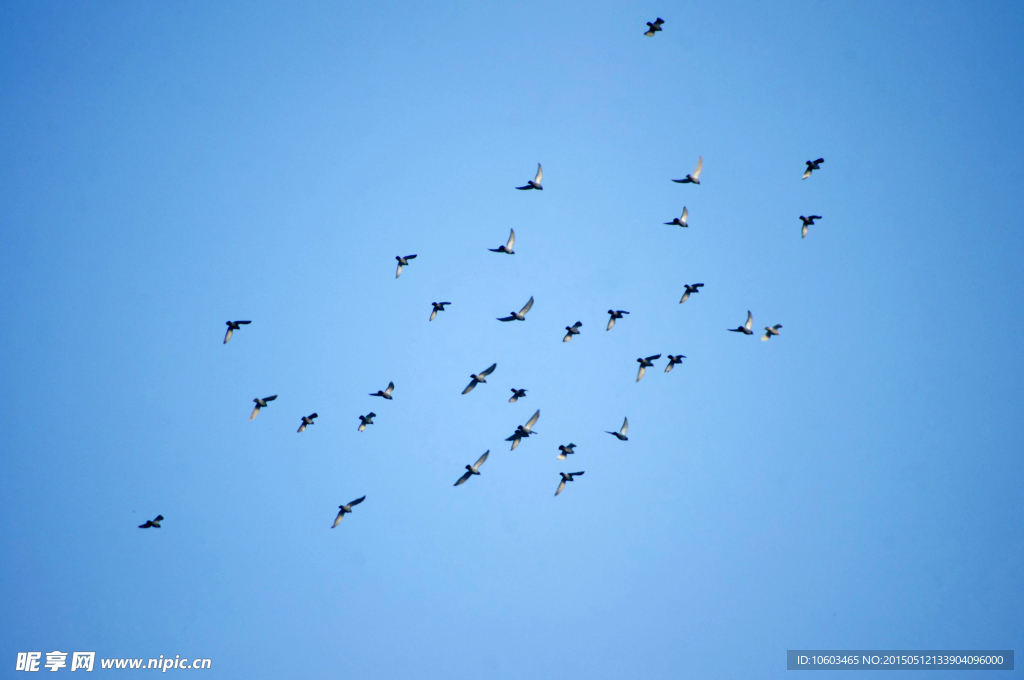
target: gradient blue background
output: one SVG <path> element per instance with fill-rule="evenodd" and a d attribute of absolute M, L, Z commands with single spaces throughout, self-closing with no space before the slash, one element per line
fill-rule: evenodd
<path fill-rule="evenodd" d="M 0 15 L 0 668 L 12 669 L 16 651 L 95 650 L 99 657 L 212 657 L 204 677 L 541 678 L 782 677 L 788 648 L 1024 648 L 1024 502 L 1021 380 L 1024 10 L 1020 3 L 882 2 L 550 3 L 506 3 L 2 3 Z M 757 328 L 782 322 L 784 334 L 768 343 L 730 333 L 750 308 Z M 690 357 L 667 376 L 663 360 L 637 385 L 635 357 L 661 352 Z M 503 439 L 539 407 L 538 434 L 510 454 Z M 533 294 L 537 301 L 525 324 L 494 322 Z M 487 448 L 483 475 L 454 490 L 451 483 Z M 499 363 L 489 383 L 462 397 L 469 373 Z M 332 532 L 336 506 L 366 493 L 368 500 Z M 701 187 L 668 182 L 691 171 L 699 153 L 705 158 Z M 227 346 L 220 344 L 227 319 L 253 319 Z M 518 234 L 515 257 L 491 254 L 512 227 Z M 541 161 L 545 191 L 517 192 Z M 560 470 L 587 473 L 554 499 Z M 251 423 L 252 397 L 282 395 Z M 825 156 L 821 172 L 801 182 L 804 160 Z M 396 282 L 394 255 L 420 255 Z M 633 312 L 606 334 L 606 308 Z M 801 241 L 799 214 L 825 216 Z M 689 206 L 689 230 L 661 225 Z M 605 435 L 630 416 L 629 443 Z M 579 319 L 583 335 L 563 345 L 563 327 Z M 159 512 L 167 518 L 161 531 L 134 528 Z M 656 15 L 668 22 L 653 40 L 641 34 Z M 357 416 L 373 409 L 378 423 L 357 434 Z M 558 443 L 579 445 L 573 460 L 556 461 Z M 300 416 L 315 410 L 317 425 L 296 436 Z M 393 403 L 366 395 L 395 381 Z M 680 307 L 684 282 L 707 286 Z M 428 325 L 434 299 L 454 304 Z M 528 387 L 528 398 L 508 405 L 510 387 Z"/>

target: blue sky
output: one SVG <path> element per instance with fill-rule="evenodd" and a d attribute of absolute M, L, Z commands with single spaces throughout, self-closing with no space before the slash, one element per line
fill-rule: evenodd
<path fill-rule="evenodd" d="M 212 677 L 546 678 L 551 677 L 782 677 L 787 649 L 1008 649 L 1024 647 L 1021 303 L 1024 10 L 1018 3 L 522 3 L 215 3 L 4 3 L 0 16 L 0 418 L 0 664 L 12 663 L 17 651 L 96 650 L 98 657 L 209 656 Z M 756 329 L 781 322 L 783 335 L 767 343 L 729 332 L 751 309 Z M 636 356 L 687 354 L 667 376 L 663 359 L 636 384 Z M 510 453 L 505 438 L 539 408 L 538 434 Z M 482 475 L 453 490 L 464 465 L 490 449 Z M 494 321 L 533 296 L 537 301 L 525 324 Z M 540 161 L 545 167 L 544 192 L 517 192 Z M 469 374 L 499 364 L 489 382 L 463 397 Z M 336 507 L 366 493 L 368 499 L 332 531 Z M 702 186 L 672 184 L 703 155 Z M 559 470 L 587 472 L 554 499 Z M 222 345 L 225 319 L 254 320 Z M 251 423 L 252 398 L 281 395 Z M 804 160 L 823 156 L 822 171 L 801 182 Z M 396 282 L 394 255 L 419 254 Z M 799 214 L 824 215 L 801 240 Z M 513 227 L 516 256 L 494 255 Z M 632 312 L 606 333 L 607 308 Z M 580 319 L 582 335 L 562 344 L 563 327 Z M 667 23 L 653 40 L 641 34 L 656 15 Z M 160 512 L 167 518 L 159 531 L 134 528 Z M 366 396 L 395 381 L 393 403 Z M 690 228 L 664 227 L 687 205 Z M 573 441 L 578 454 L 562 464 L 556 446 Z M 359 434 L 357 416 L 374 410 L 377 423 Z M 297 436 L 300 416 L 317 411 L 317 424 Z M 707 284 L 682 307 L 683 284 Z M 454 303 L 428 324 L 431 301 Z M 628 415 L 629 442 L 609 437 Z M 509 405 L 511 387 L 527 387 L 529 397 Z"/>

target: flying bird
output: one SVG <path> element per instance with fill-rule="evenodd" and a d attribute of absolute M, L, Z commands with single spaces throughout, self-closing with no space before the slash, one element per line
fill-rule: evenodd
<path fill-rule="evenodd" d="M 516 430 L 506 441 L 511 441 L 512 445 L 510 450 L 515 450 L 523 438 L 528 438 L 531 434 L 535 434 L 537 433 L 531 430 L 539 418 L 540 412 L 538 409 L 525 425 L 518 426 Z"/>
<path fill-rule="evenodd" d="M 361 422 L 357 429 L 360 433 L 361 432 L 365 431 L 367 425 L 373 424 L 373 418 L 377 416 L 372 410 L 369 414 L 365 415 L 360 415 L 359 418 Z"/>
<path fill-rule="evenodd" d="M 820 164 L 824 162 L 824 158 L 820 158 L 813 161 L 810 160 L 806 161 L 807 168 L 806 169 L 802 176 L 802 179 L 806 179 L 809 178 L 814 170 L 820 170 Z"/>
<path fill-rule="evenodd" d="M 565 326 L 567 332 L 563 339 L 563 342 L 567 342 L 571 340 L 572 336 L 580 334 L 579 328 L 583 325 L 580 321 L 578 321 L 571 326 Z"/>
<path fill-rule="evenodd" d="M 302 417 L 300 426 L 297 431 L 298 433 L 302 433 L 308 425 L 314 424 L 314 419 L 318 417 L 318 413 L 313 413 L 308 416 Z"/>
<path fill-rule="evenodd" d="M 765 334 L 761 338 L 762 341 L 767 341 L 773 336 L 779 336 L 779 329 L 783 328 L 781 324 L 777 324 L 771 327 L 765 327 Z"/>
<path fill-rule="evenodd" d="M 418 255 L 414 254 L 405 257 L 399 256 L 394 257 L 398 262 L 396 273 L 396 279 L 400 276 L 403 270 L 403 266 L 409 266 L 409 260 L 415 259 Z"/>
<path fill-rule="evenodd" d="M 509 399 L 509 403 L 514 403 L 520 398 L 526 396 L 527 389 L 520 389 L 512 388 L 511 390 L 513 393 L 512 397 Z"/>
<path fill-rule="evenodd" d="M 626 434 L 628 430 L 628 418 L 624 418 L 624 421 L 622 426 L 618 432 L 606 431 L 607 433 L 611 434 L 621 441 L 628 441 Z"/>
<path fill-rule="evenodd" d="M 574 481 L 574 477 L 580 476 L 585 473 L 581 470 L 580 472 L 566 473 L 560 471 L 561 480 L 558 486 L 554 495 L 556 496 L 560 494 L 565 487 L 566 483 Z"/>
<path fill-rule="evenodd" d="M 574 449 L 576 445 L 573 442 L 568 445 L 561 445 L 558 447 L 560 452 L 557 457 L 558 460 L 565 460 L 567 456 L 575 453 Z"/>
<path fill-rule="evenodd" d="M 529 181 L 526 185 L 520 187 L 516 187 L 516 189 L 523 190 L 531 190 L 529 189 L 543 190 L 541 183 L 543 174 L 541 164 L 538 162 L 538 168 L 534 180 Z"/>
<path fill-rule="evenodd" d="M 680 304 L 685 303 L 689 298 L 691 294 L 699 293 L 699 288 L 704 287 L 704 283 L 697 283 L 693 284 L 686 284 L 684 293 L 680 301 Z"/>
<path fill-rule="evenodd" d="M 621 318 L 625 315 L 630 313 L 628 311 L 620 310 L 608 310 L 610 317 L 605 331 L 610 331 L 614 327 L 616 320 Z"/>
<path fill-rule="evenodd" d="M 702 171 L 702 156 L 699 156 L 697 164 L 693 172 L 687 175 L 684 179 L 676 180 L 671 180 L 676 183 L 691 183 L 699 185 L 700 184 L 699 177 Z"/>
<path fill-rule="evenodd" d="M 800 216 L 800 219 L 802 222 L 801 234 L 802 238 L 806 237 L 809 225 L 814 225 L 815 219 L 822 219 L 821 215 L 813 215 L 808 217 Z"/>
<path fill-rule="evenodd" d="M 687 357 L 684 355 L 672 355 L 667 355 L 669 362 L 665 370 L 666 373 L 671 371 L 674 365 L 682 363 L 682 360 Z"/>
<path fill-rule="evenodd" d="M 433 309 L 428 320 L 429 321 L 433 321 L 436 317 L 439 311 L 445 311 L 445 306 L 452 304 L 449 302 L 432 302 Z"/>
<path fill-rule="evenodd" d="M 253 400 L 256 405 L 253 410 L 250 417 L 250 421 L 254 419 L 258 414 L 261 408 L 266 407 L 268 403 L 276 399 L 278 395 L 273 395 L 263 399 L 256 398 Z"/>
<path fill-rule="evenodd" d="M 655 33 L 664 30 L 660 27 L 665 23 L 661 18 L 657 18 L 654 22 L 646 22 L 648 27 L 648 31 L 643 34 L 648 37 L 653 37 Z"/>
<path fill-rule="evenodd" d="M 753 335 L 752 326 L 753 321 L 751 312 L 748 309 L 748 315 L 745 324 L 734 329 L 726 329 L 729 331 L 742 333 L 746 335 Z"/>
<path fill-rule="evenodd" d="M 518 312 L 510 312 L 510 316 L 496 319 L 505 322 L 516 320 L 525 321 L 525 315 L 529 312 L 532 307 L 535 299 L 531 296 L 531 297 L 524 307 Z"/>
<path fill-rule="evenodd" d="M 228 327 L 223 342 L 224 345 L 231 339 L 235 330 L 239 330 L 241 325 L 247 325 L 252 322 L 248 320 L 240 320 L 238 321 L 227 321 L 226 324 Z"/>
<path fill-rule="evenodd" d="M 389 384 L 385 390 L 379 390 L 374 393 L 370 393 L 369 396 L 383 397 L 384 399 L 393 400 L 392 393 L 395 388 L 394 382 L 389 382 Z"/>
<path fill-rule="evenodd" d="M 359 504 L 365 500 L 366 496 L 364 496 L 352 501 L 348 504 L 339 506 L 339 511 L 331 528 L 333 529 L 339 525 L 343 519 L 345 514 L 352 512 L 352 507 Z"/>
<path fill-rule="evenodd" d="M 486 383 L 486 376 L 490 375 L 496 368 L 496 362 L 487 369 L 477 374 L 471 374 L 471 381 L 463 391 L 462 394 L 465 395 L 471 391 L 480 383 Z"/>
<path fill-rule="evenodd" d="M 514 230 L 510 230 L 510 235 L 505 245 L 502 245 L 495 249 L 487 249 L 492 252 L 503 253 L 514 255 L 513 247 L 515 242 L 515 235 Z"/>
<path fill-rule="evenodd" d="M 150 528 L 161 528 L 160 522 L 164 520 L 164 518 L 162 515 L 158 515 L 152 520 L 148 520 L 143 524 L 137 527 L 143 529 Z"/>
<path fill-rule="evenodd" d="M 688 209 L 684 206 L 681 217 L 675 218 L 670 222 L 663 224 L 670 225 L 674 225 L 682 227 L 688 227 L 687 218 L 688 220 Z"/>
<path fill-rule="evenodd" d="M 638 382 L 645 376 L 646 367 L 653 367 L 653 361 L 661 357 L 661 353 L 657 355 L 653 355 L 645 358 L 638 358 L 637 361 L 640 365 L 636 381 Z"/>
<path fill-rule="evenodd" d="M 472 465 L 465 465 L 466 472 L 455 482 L 454 487 L 464 483 L 474 475 L 480 475 L 479 468 L 486 460 L 489 454 L 489 449 Z"/>

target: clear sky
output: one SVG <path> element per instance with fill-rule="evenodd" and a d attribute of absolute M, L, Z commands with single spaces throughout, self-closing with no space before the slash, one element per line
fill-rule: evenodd
<path fill-rule="evenodd" d="M 211 657 L 210 678 L 781 678 L 788 648 L 1024 649 L 1024 401 L 1021 345 L 1024 184 L 1024 6 L 1016 2 L 524 2 L 265 3 L 11 2 L 0 3 L 0 668 L 12 669 L 17 651 L 96 650 L 98 657 Z M 750 309 L 756 331 L 780 322 L 783 334 L 769 342 L 729 332 Z M 539 407 L 538 433 L 511 453 L 504 439 Z M 636 357 L 659 353 L 689 357 L 667 375 L 663 356 L 638 384 Z M 480 475 L 453 489 L 465 465 L 491 450 Z M 460 395 L 470 376 L 497 361 L 497 371 L 469 395 Z M 337 506 L 365 494 L 368 499 L 332 531 Z M 544 191 L 516 192 L 543 162 Z M 526 322 L 495 322 L 533 296 Z M 703 155 L 701 186 L 671 184 L 691 170 Z M 559 471 L 587 471 L 555 499 Z M 281 396 L 250 423 L 253 397 Z M 223 346 L 226 319 L 252 319 Z M 419 254 L 397 281 L 394 255 Z M 515 228 L 515 256 L 492 254 Z M 607 308 L 632 312 L 606 333 Z M 821 157 L 822 170 L 801 182 L 805 160 Z M 801 240 L 799 215 L 824 216 Z M 653 40 L 641 34 L 658 15 L 667 22 Z M 373 409 L 377 422 L 359 434 L 357 417 Z M 687 206 L 690 228 L 664 227 Z M 158 513 L 167 517 L 160 530 L 135 527 Z M 393 402 L 367 395 L 395 381 Z M 296 435 L 301 416 L 317 411 L 317 424 Z M 580 320 L 582 334 L 563 344 L 564 327 Z M 707 284 L 680 306 L 684 283 Z M 557 447 L 572 441 L 578 453 L 561 463 Z M 629 416 L 629 442 L 609 437 Z M 431 301 L 453 304 L 428 324 Z M 511 387 L 529 395 L 510 405 Z"/>

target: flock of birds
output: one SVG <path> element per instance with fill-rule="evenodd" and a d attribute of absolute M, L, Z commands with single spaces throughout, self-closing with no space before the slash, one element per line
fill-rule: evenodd
<path fill-rule="evenodd" d="M 524 425 L 520 425 L 505 441 L 511 442 L 511 450 L 515 450 L 524 439 L 538 433 L 533 429 L 540 416 L 539 408 Z M 454 484 L 456 487 L 481 474 L 480 469 L 491 453 L 488 449 L 472 464 L 465 465 L 465 471 Z M 486 378 L 498 367 L 495 362 L 489 367 L 470 376 L 470 381 L 461 394 L 466 395 L 480 384 L 487 384 Z M 511 311 L 508 316 L 496 318 L 502 322 L 524 321 L 535 301 L 532 296 L 519 311 Z M 681 179 L 673 179 L 674 183 L 699 185 L 704 162 L 700 155 L 694 170 Z M 340 506 L 331 528 L 337 527 L 346 515 L 352 513 L 353 507 L 365 501 L 366 495 Z M 662 355 L 657 354 L 638 358 L 639 368 L 636 379 L 637 383 Z M 248 420 L 252 421 L 271 402 L 277 399 L 277 394 L 266 397 L 252 399 L 255 405 Z M 584 471 L 572 472 L 559 472 L 560 479 L 554 495 L 560 495 L 568 483 L 583 475 Z M 542 190 L 543 168 L 539 162 L 534 178 L 516 190 Z M 242 326 L 250 324 L 250 320 L 226 321 L 227 328 L 223 341 L 225 346 Z M 514 255 L 515 233 L 512 229 L 506 243 L 488 251 L 503 254 Z M 727 331 L 750 335 L 754 335 L 752 314 L 748 309 L 745 323 Z M 609 309 L 606 331 L 611 331 L 618 320 L 629 314 L 626 310 Z M 397 261 L 396 280 L 418 255 L 395 256 Z M 820 215 L 801 216 L 801 238 L 806 238 L 809 228 L 818 219 L 823 219 Z M 699 293 L 704 283 L 686 284 L 679 304 L 685 303 L 691 295 Z M 664 19 L 658 18 L 653 22 L 647 22 L 648 29 L 643 35 L 650 37 L 663 30 Z M 629 425 L 627 416 L 618 431 L 605 431 L 620 441 L 628 441 L 627 433 Z M 392 401 L 395 385 L 392 380 L 386 388 L 368 395 Z M 802 179 L 807 180 L 825 159 L 807 160 Z M 781 323 L 765 327 L 761 340 L 766 341 L 780 335 Z M 367 414 L 358 416 L 360 423 L 357 430 L 363 433 L 377 415 L 372 411 Z M 688 228 L 688 209 L 684 206 L 681 216 L 664 224 Z M 302 416 L 297 432 L 301 433 L 313 425 L 318 413 Z M 567 327 L 563 342 L 569 342 L 575 335 L 579 335 L 582 322 L 578 321 Z M 428 322 L 432 322 L 451 302 L 433 302 Z M 682 355 L 667 354 L 668 362 L 663 372 L 668 373 L 686 357 Z M 558 460 L 566 460 L 568 456 L 574 454 L 575 444 L 559 445 Z M 162 514 L 142 524 L 139 528 L 161 528 Z M 526 396 L 527 389 L 513 388 L 509 403 L 513 403 Z"/>

